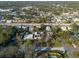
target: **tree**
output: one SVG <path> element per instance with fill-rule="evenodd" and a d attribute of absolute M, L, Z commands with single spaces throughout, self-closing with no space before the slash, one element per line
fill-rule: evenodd
<path fill-rule="evenodd" d="M 59 33 L 60 37 L 62 37 L 64 39 L 68 39 L 72 36 L 71 35 L 70 31 L 63 31 Z"/>
<path fill-rule="evenodd" d="M 39 40 L 40 46 L 43 47 L 44 41 L 44 39 L 42 38 L 40 39 Z"/>
<path fill-rule="evenodd" d="M 8 58 L 16 57 L 17 51 L 18 51 L 18 47 L 16 46 L 8 46 L 6 50 L 6 47 L 4 50 L 0 51 L 0 57 L 3 58 L 1 57 L 5 58 L 3 57 Z"/>
<path fill-rule="evenodd" d="M 45 23 L 47 21 L 47 17 L 39 17 L 38 23 Z"/>
<path fill-rule="evenodd" d="M 71 26 L 71 30 L 72 32 L 75 31 L 73 32 L 78 31 L 78 27 L 76 23 L 74 23 L 69 26 Z"/>
<path fill-rule="evenodd" d="M 21 45 L 23 41 L 22 40 L 20 36 L 20 34 L 19 36 L 17 32 L 16 35 L 18 45 Z"/>
<path fill-rule="evenodd" d="M 47 46 L 50 47 L 54 45 L 55 41 L 56 40 L 50 39 L 47 41 Z"/>
<path fill-rule="evenodd" d="M 12 35 L 13 37 L 13 28 L 12 27 L 8 27 L 5 29 L 2 27 L 0 27 L 0 31 L 1 29 L 0 34 L 0 44 L 1 44 L 5 45 L 9 40 L 10 42 Z"/>
<path fill-rule="evenodd" d="M 59 32 L 61 32 L 61 29 L 58 27 L 54 27 L 51 29 L 53 34 L 52 33 L 52 38 L 56 40 L 58 37 L 59 39 Z"/>
<path fill-rule="evenodd" d="M 32 41 L 29 39 L 26 40 L 25 52 L 25 57 L 27 58 L 31 58 L 33 54 L 33 50 Z"/>
<path fill-rule="evenodd" d="M 32 45 L 32 41 L 29 39 L 26 40 L 26 45 Z"/>

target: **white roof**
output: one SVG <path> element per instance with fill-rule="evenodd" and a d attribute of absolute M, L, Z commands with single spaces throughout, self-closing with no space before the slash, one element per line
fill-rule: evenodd
<path fill-rule="evenodd" d="M 37 32 L 33 33 L 36 35 L 37 35 Z"/>
<path fill-rule="evenodd" d="M 51 30 L 50 26 L 46 26 L 46 31 L 51 31 Z"/>
<path fill-rule="evenodd" d="M 65 31 L 67 30 L 66 26 L 61 27 L 62 30 Z"/>
<path fill-rule="evenodd" d="M 41 37 L 40 37 L 34 37 L 34 39 L 38 39 L 36 38 L 41 39 Z"/>
<path fill-rule="evenodd" d="M 70 30 L 72 28 L 68 26 L 63 26 L 60 28 L 64 31 Z"/>
<path fill-rule="evenodd" d="M 5 22 L 10 23 L 12 22 L 12 20 L 8 20 Z"/>
<path fill-rule="evenodd" d="M 22 26 L 23 30 L 24 29 L 28 27 Z"/>
<path fill-rule="evenodd" d="M 69 13 L 61 13 L 64 15 L 69 15 Z"/>
<path fill-rule="evenodd" d="M 41 39 L 40 34 L 39 34 L 36 32 L 35 32 L 32 34 L 26 34 L 23 39 L 23 40 L 30 39 L 30 40 L 37 39 Z M 41 34 L 43 33 L 41 32 L 40 32 Z M 34 38 L 33 36 L 34 35 Z"/>
<path fill-rule="evenodd" d="M 40 32 L 35 32 L 34 35 L 40 35 L 41 33 L 42 32 L 38 33 Z"/>
<path fill-rule="evenodd" d="M 22 27 L 18 25 L 18 26 L 15 27 L 20 28 Z"/>
<path fill-rule="evenodd" d="M 23 39 L 25 40 L 28 39 L 33 39 L 33 34 L 27 34 L 29 35 L 25 35 Z"/>
<path fill-rule="evenodd" d="M 33 31 L 34 27 L 32 26 L 28 27 L 31 29 L 28 30 Z"/>
<path fill-rule="evenodd" d="M 7 12 L 11 10 L 12 9 L 0 9 L 0 12 Z"/>
<path fill-rule="evenodd" d="M 74 18 L 73 21 L 76 22 L 74 21 L 79 21 L 79 18 Z"/>

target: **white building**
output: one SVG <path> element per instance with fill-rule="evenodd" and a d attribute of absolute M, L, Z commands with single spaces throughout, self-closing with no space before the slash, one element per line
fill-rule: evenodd
<path fill-rule="evenodd" d="M 62 13 L 63 16 L 68 16 L 70 14 L 68 13 Z"/>
<path fill-rule="evenodd" d="M 34 29 L 34 27 L 33 26 L 29 26 L 29 31 L 33 31 Z"/>
<path fill-rule="evenodd" d="M 29 35 L 25 35 L 23 39 L 24 40 L 28 39 L 33 40 L 33 34 L 27 34 Z"/>
<path fill-rule="evenodd" d="M 7 21 L 5 20 L 0 20 L 0 22 L 6 23 L 5 22 Z"/>
<path fill-rule="evenodd" d="M 24 29 L 28 28 L 26 26 L 22 26 L 23 30 Z"/>
<path fill-rule="evenodd" d="M 23 9 L 28 10 L 29 10 L 33 8 L 33 6 L 25 6 L 27 7 L 23 7 L 22 10 L 25 10 Z"/>
<path fill-rule="evenodd" d="M 19 25 L 15 27 L 20 28 L 22 27 Z"/>
<path fill-rule="evenodd" d="M 78 12 L 73 12 L 74 15 L 78 15 Z"/>
<path fill-rule="evenodd" d="M 23 39 L 24 40 L 28 39 L 32 40 L 41 39 L 41 36 L 42 32 L 37 33 L 39 32 L 35 32 L 32 34 L 26 34 Z"/>
<path fill-rule="evenodd" d="M 75 22 L 79 22 L 79 18 L 74 18 L 73 21 Z"/>
<path fill-rule="evenodd" d="M 34 39 L 41 39 L 41 36 L 40 38 L 41 34 L 37 32 L 35 32 L 34 35 Z"/>
<path fill-rule="evenodd" d="M 62 31 L 66 31 L 72 29 L 68 26 L 63 26 L 61 27 Z"/>
<path fill-rule="evenodd" d="M 6 23 L 12 23 L 12 20 L 7 20 Z"/>
<path fill-rule="evenodd" d="M 9 12 L 13 9 L 0 9 L 0 12 Z"/>
<path fill-rule="evenodd" d="M 51 30 L 50 26 L 46 26 L 46 31 L 51 31 Z"/>

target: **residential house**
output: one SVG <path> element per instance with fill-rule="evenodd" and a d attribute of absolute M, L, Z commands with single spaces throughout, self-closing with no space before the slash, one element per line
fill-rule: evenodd
<path fill-rule="evenodd" d="M 46 26 L 46 31 L 51 31 L 51 27 L 50 26 Z"/>
<path fill-rule="evenodd" d="M 66 31 L 71 29 L 71 27 L 67 26 L 61 26 L 62 31 Z"/>
<path fill-rule="evenodd" d="M 12 20 L 7 20 L 6 23 L 12 23 Z"/>
<path fill-rule="evenodd" d="M 79 22 L 79 18 L 74 18 L 73 21 L 75 22 Z"/>
<path fill-rule="evenodd" d="M 31 34 L 25 34 L 23 40 L 29 39 L 32 40 L 41 39 L 41 36 L 42 32 L 35 32 Z"/>

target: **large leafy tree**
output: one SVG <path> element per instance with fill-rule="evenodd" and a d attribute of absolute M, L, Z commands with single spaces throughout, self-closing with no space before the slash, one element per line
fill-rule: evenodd
<path fill-rule="evenodd" d="M 78 27 L 76 23 L 74 23 L 70 25 L 71 27 L 71 31 L 75 31 L 74 32 L 78 30 Z"/>
<path fill-rule="evenodd" d="M 5 45 L 9 40 L 10 42 L 12 35 L 13 37 L 14 32 L 13 34 L 13 28 L 11 27 L 7 27 L 5 30 L 1 25 L 0 28 L 0 44 L 1 44 Z"/>
<path fill-rule="evenodd" d="M 0 57 L 7 57 L 5 58 L 17 57 L 17 55 L 18 47 L 16 46 L 9 46 L 1 51 L 0 52 Z"/>
<path fill-rule="evenodd" d="M 58 27 L 52 27 L 52 31 L 53 35 L 52 33 L 52 38 L 56 40 L 58 37 L 59 39 L 59 32 L 62 30 Z"/>
<path fill-rule="evenodd" d="M 25 57 L 27 58 L 31 58 L 33 54 L 33 48 L 32 41 L 29 39 L 27 39 L 25 43 L 26 43 L 25 48 Z"/>

